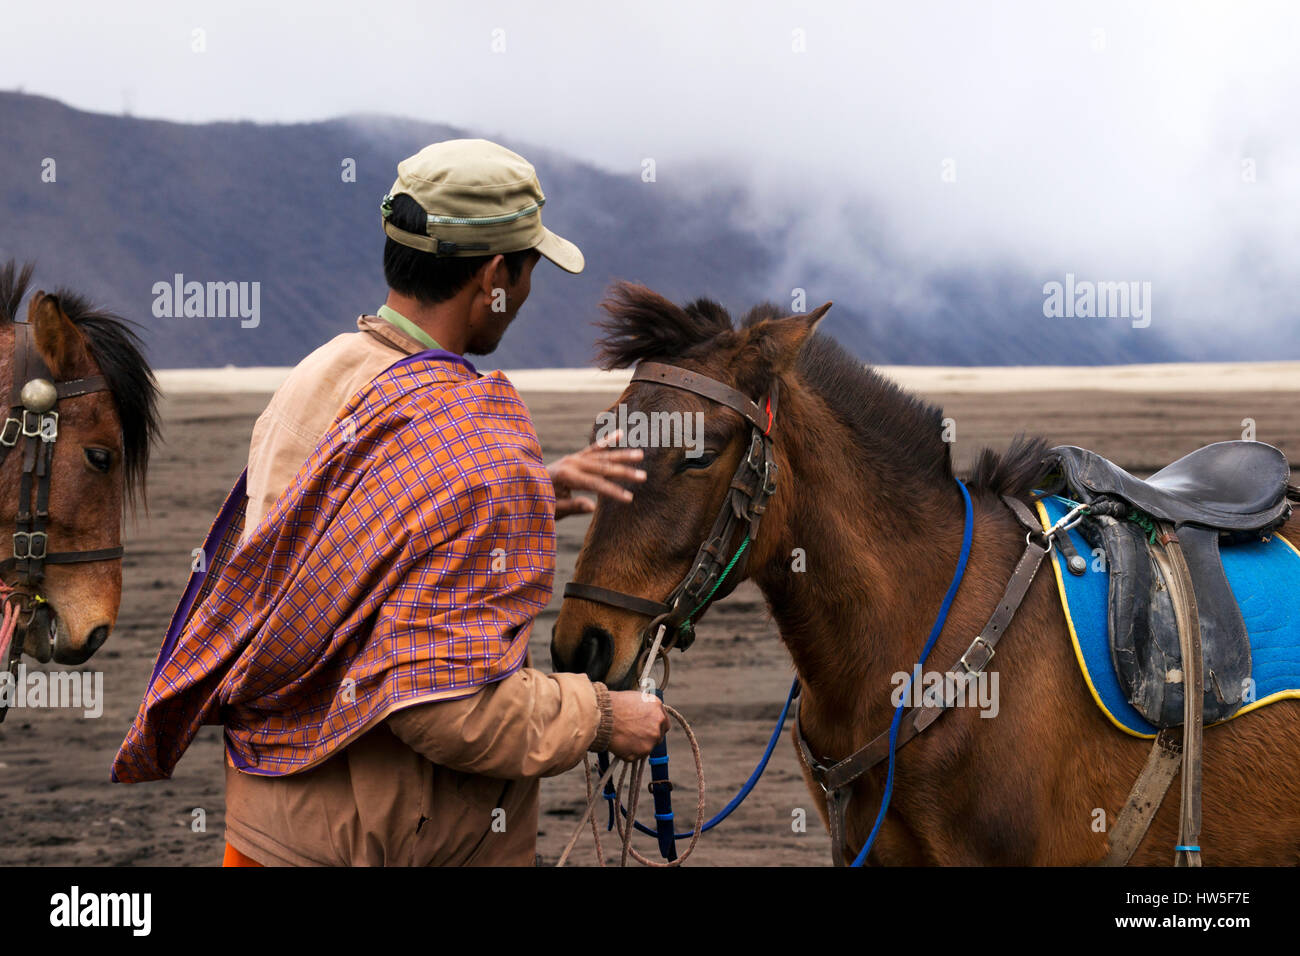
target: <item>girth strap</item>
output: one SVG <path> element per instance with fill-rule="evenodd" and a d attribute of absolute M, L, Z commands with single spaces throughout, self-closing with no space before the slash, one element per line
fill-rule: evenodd
<path fill-rule="evenodd" d="M 1108 855 L 1096 865 L 1111 867 L 1121 867 L 1127 865 L 1143 840 L 1168 790 L 1182 763 L 1183 751 L 1180 728 L 1167 728 L 1159 731 L 1147 761 L 1136 782 L 1110 833 Z"/>
<path fill-rule="evenodd" d="M 1157 522 L 1157 545 L 1149 551 L 1169 592 L 1178 628 L 1184 675 L 1184 726 L 1165 728 L 1158 733 L 1148 760 L 1134 785 L 1110 835 L 1110 851 L 1097 865 L 1126 866 L 1138 849 L 1180 768 L 1182 772 L 1179 842 L 1175 850 L 1175 866 L 1201 867 L 1202 863 L 1199 842 L 1201 824 L 1203 701 L 1203 666 L 1199 616 L 1191 574 L 1172 524 Z"/>

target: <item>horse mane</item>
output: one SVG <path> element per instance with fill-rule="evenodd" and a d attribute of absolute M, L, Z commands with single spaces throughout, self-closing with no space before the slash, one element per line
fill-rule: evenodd
<path fill-rule="evenodd" d="M 1044 462 L 1052 444 L 1040 436 L 1030 436 L 1020 433 L 1015 436 L 1004 453 L 986 447 L 980 451 L 968 477 L 968 485 L 973 489 L 984 489 L 996 494 L 1019 498 L 1027 497 L 1036 489 L 1043 488 L 1054 467 Z"/>
<path fill-rule="evenodd" d="M 816 332 L 805 343 L 799 354 L 796 366 L 802 380 L 817 393 L 856 438 L 863 450 L 875 460 L 888 463 L 890 471 L 900 475 L 919 474 L 938 479 L 952 479 L 951 445 L 943 440 L 943 412 L 939 407 L 904 389 L 852 355 L 833 339 Z"/>
<path fill-rule="evenodd" d="M 84 335 L 90 352 L 108 385 L 122 424 L 125 481 L 128 499 L 132 505 L 145 502 L 150 448 L 162 430 L 157 407 L 159 392 L 155 378 L 144 357 L 142 342 L 131 326 L 136 325 L 115 314 L 95 307 L 81 294 L 64 287 L 54 290 L 66 315 Z M 18 321 L 19 307 L 28 291 L 34 268 L 30 262 L 19 269 L 13 260 L 0 267 L 0 320 Z"/>
<path fill-rule="evenodd" d="M 852 355 L 827 335 L 814 334 L 802 348 L 797 365 L 802 380 L 826 402 L 867 453 L 900 465 L 905 472 L 953 477 L 949 444 L 942 441 L 943 410 L 898 386 Z M 704 297 L 680 307 L 644 286 L 634 283 L 616 282 L 602 306 L 608 316 L 598 324 L 603 333 L 597 344 L 602 368 L 627 368 L 638 361 L 698 357 L 718 335 L 736 331 L 729 313 L 717 303 Z M 970 489 L 1023 498 L 1042 485 L 1051 468 L 1043 463 L 1051 444 L 1043 438 L 1018 434 L 1004 452 L 982 448 L 965 481 Z M 788 314 L 775 304 L 767 301 L 752 308 L 740 322 L 742 330 Z M 919 440 L 928 434 L 934 441 Z"/>
<path fill-rule="evenodd" d="M 942 435 L 942 410 L 897 385 L 857 359 L 829 337 L 817 333 L 807 341 L 799 356 L 798 367 L 803 379 L 822 396 L 858 437 L 880 432 L 904 451 L 904 464 L 921 472 L 932 469 L 935 461 L 927 444 L 917 440 L 917 435 Z M 1045 438 L 1017 434 L 1005 452 L 982 448 L 965 480 L 970 489 L 1022 498 L 1041 486 L 1053 468 L 1043 462 L 1051 445 Z M 764 303 L 751 310 L 742 323 L 747 327 L 765 319 L 779 318 L 786 314 L 774 303 Z M 942 475 L 953 478 L 948 444 L 944 442 Z"/>
<path fill-rule="evenodd" d="M 687 357 L 720 334 L 734 330 L 731 317 L 721 305 L 704 297 L 680 307 L 641 284 L 626 282 L 616 282 L 601 305 L 608 317 L 597 323 L 603 334 L 597 341 L 599 365 L 604 369 L 625 368 L 644 360 Z"/>

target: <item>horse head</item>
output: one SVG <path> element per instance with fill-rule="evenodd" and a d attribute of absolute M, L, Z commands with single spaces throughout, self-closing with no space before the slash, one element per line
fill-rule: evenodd
<path fill-rule="evenodd" d="M 647 483 L 630 503 L 602 497 L 597 505 L 575 572 L 575 581 L 594 586 L 565 600 L 553 632 L 552 659 L 556 669 L 583 672 L 614 687 L 633 686 L 650 627 L 666 622 L 674 632 L 669 642 L 685 647 L 690 627 L 712 600 L 725 594 L 744 577 L 746 563 L 762 564 L 772 546 L 768 538 L 749 539 L 767 503 L 762 487 L 780 471 L 780 436 L 787 426 L 769 399 L 792 390 L 795 359 L 830 303 L 808 314 L 784 316 L 771 304 L 753 309 L 737 328 L 721 305 L 702 299 L 681 308 L 642 286 L 620 282 L 606 299 L 600 355 L 605 368 L 662 363 L 677 385 L 648 379 L 634 380 L 602 419 L 628 426 L 622 442 L 644 448 Z M 737 511 L 736 521 L 726 523 L 724 509 Z M 773 466 L 765 476 L 762 464 L 770 457 Z M 701 549 L 713 538 L 716 548 Z"/>
<path fill-rule="evenodd" d="M 93 309 L 75 293 L 35 291 L 28 304 L 26 327 L 15 321 L 31 275 L 30 266 L 17 273 L 11 262 L 0 271 L 0 307 L 9 321 L 0 325 L 0 387 L 9 388 L 8 419 L 0 438 L 4 459 L 0 467 L 0 528 L 17 534 L 0 534 L 0 554 L 10 555 L 1 564 L 7 599 L 19 608 L 15 645 L 40 662 L 83 663 L 106 641 L 116 621 L 121 595 L 120 539 L 124 503 L 143 495 L 150 443 L 157 436 L 156 385 L 135 336 L 118 317 Z"/>

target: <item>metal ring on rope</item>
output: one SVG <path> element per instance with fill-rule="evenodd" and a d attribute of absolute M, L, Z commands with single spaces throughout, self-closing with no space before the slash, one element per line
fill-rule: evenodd
<path fill-rule="evenodd" d="M 646 629 L 645 634 L 655 634 L 654 640 L 644 644 L 633 666 L 633 670 L 639 669 L 642 675 L 637 686 L 644 693 L 646 689 L 646 681 L 650 679 L 655 661 L 661 661 L 664 669 L 663 680 L 658 686 L 660 691 L 664 690 L 669 682 L 671 663 L 667 653 L 672 646 L 663 642 L 668 628 L 665 620 L 668 615 L 664 614 L 654 620 Z"/>

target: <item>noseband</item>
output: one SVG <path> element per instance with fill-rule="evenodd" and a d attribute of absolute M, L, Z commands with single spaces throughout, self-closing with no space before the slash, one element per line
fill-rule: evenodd
<path fill-rule="evenodd" d="M 642 361 L 630 381 L 668 386 L 703 396 L 740 414 L 751 425 L 749 448 L 738 465 L 721 508 L 704 543 L 699 547 L 689 572 L 663 602 L 593 585 L 571 582 L 564 588 L 564 596 L 596 602 L 653 618 L 641 633 L 642 654 L 661 626 L 665 628 L 662 650 L 676 646 L 684 650 L 694 641 L 693 624 L 713 601 L 729 595 L 743 577 L 751 544 L 757 534 L 760 520 L 776 487 L 777 465 L 773 457 L 770 432 L 777 412 L 778 388 L 774 379 L 764 408 L 726 384 L 678 366 Z"/>
<path fill-rule="evenodd" d="M 15 530 L 12 536 L 12 556 L 0 562 L 0 575 L 16 570 L 16 584 L 25 588 L 26 592 L 12 591 L 6 600 L 21 602 L 29 613 L 27 624 L 43 599 L 39 594 L 46 564 L 66 564 L 120 559 L 124 552 L 122 546 L 80 551 L 49 552 L 48 542 L 49 501 L 53 454 L 59 427 L 58 401 L 108 390 L 106 379 L 101 375 L 57 382 L 34 345 L 29 324 L 14 322 L 13 375 L 8 416 L 0 428 L 0 466 L 7 460 L 9 453 L 22 444 L 22 468 Z M 15 638 L 7 660 L 0 662 L 0 667 L 13 668 L 21 654 L 21 642 Z"/>

